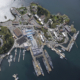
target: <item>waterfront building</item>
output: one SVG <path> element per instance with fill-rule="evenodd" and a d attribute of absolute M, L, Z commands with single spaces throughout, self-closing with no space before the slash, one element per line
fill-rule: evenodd
<path fill-rule="evenodd" d="M 19 21 L 12 21 L 12 25 L 19 25 Z"/>

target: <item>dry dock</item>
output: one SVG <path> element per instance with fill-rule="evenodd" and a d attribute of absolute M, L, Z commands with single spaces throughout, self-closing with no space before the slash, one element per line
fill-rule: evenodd
<path fill-rule="evenodd" d="M 40 74 L 41 76 L 42 71 L 41 73 L 41 69 L 37 61 L 36 62 L 36 58 L 43 57 L 44 60 L 46 65 L 45 68 L 47 65 L 47 69 L 48 73 L 51 71 L 51 67 L 50 66 L 44 53 L 44 51 L 42 54 L 35 56 L 34 56 L 32 51 L 30 47 L 30 49 L 31 55 L 33 59 L 33 61 L 36 67 L 35 68 L 34 67 L 35 71 L 38 71 L 36 73 L 38 77 Z"/>
<path fill-rule="evenodd" d="M 30 49 L 31 55 L 33 59 L 35 72 L 37 71 L 36 75 L 38 76 L 41 75 L 41 72 L 37 62 L 35 57 L 34 56 L 32 51 L 30 47 Z"/>

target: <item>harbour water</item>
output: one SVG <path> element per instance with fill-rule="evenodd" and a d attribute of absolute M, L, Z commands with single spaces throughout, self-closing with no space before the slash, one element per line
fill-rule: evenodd
<path fill-rule="evenodd" d="M 50 80 L 48 79 L 55 80 L 80 80 L 80 35 L 79 35 L 76 41 L 76 42 L 78 46 L 78 47 L 77 49 L 75 44 L 70 52 L 64 52 L 67 59 L 68 60 L 62 59 L 64 60 L 60 59 L 60 58 L 55 52 L 45 46 L 44 48 L 46 49 L 50 56 L 52 60 L 54 68 L 50 74 L 48 74 L 43 63 L 42 59 L 39 59 L 39 61 L 43 70 L 44 74 L 44 77 L 42 76 L 37 77 L 34 70 L 32 63 L 32 59 L 31 55 L 29 51 L 25 53 L 25 57 L 23 61 L 23 56 L 22 52 L 24 51 L 21 50 L 20 62 L 18 62 L 19 52 L 20 51 L 18 48 L 18 56 L 17 54 L 15 62 L 12 62 L 10 68 L 9 65 L 8 60 L 5 58 L 2 63 L 1 68 L 2 69 L 0 73 L 0 80 L 13 80 L 15 79 L 11 76 L 14 74 L 18 74 L 18 76 L 20 79 L 21 80 Z M 80 30 L 80 8 L 79 10 L 80 6 L 80 0 L 43 0 L 45 1 L 41 0 L 33 0 L 33 2 L 37 2 L 38 3 L 42 6 L 47 9 L 53 14 L 55 14 L 59 12 L 59 13 L 68 15 L 70 19 L 70 24 L 74 24 L 75 28 L 78 30 Z M 31 1 L 32 3 L 32 0 L 16 0 L 12 2 L 11 2 L 7 5 L 3 7 L 4 6 L 0 7 L 0 22 L 1 21 L 5 21 L 3 14 L 1 14 L 3 12 L 8 18 L 13 19 L 13 17 L 8 15 L 10 15 L 9 11 L 8 13 L 10 7 L 13 6 L 19 7 L 19 6 L 23 5 L 28 6 Z M 15 55 L 14 52 L 16 50 L 13 50 L 12 53 L 13 57 Z M 5 12 L 6 10 L 7 12 L 7 13 Z M 74 22 L 74 23 L 71 22 L 75 21 Z"/>

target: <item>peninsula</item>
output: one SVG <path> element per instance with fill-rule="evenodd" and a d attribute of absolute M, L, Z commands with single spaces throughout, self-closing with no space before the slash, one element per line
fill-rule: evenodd
<path fill-rule="evenodd" d="M 48 73 L 50 73 L 54 67 L 50 57 L 47 51 L 48 50 L 43 50 L 44 46 L 46 45 L 54 51 L 59 55 L 61 59 L 66 59 L 65 54 L 62 52 L 67 51 L 69 51 L 70 52 L 72 47 L 74 43 L 76 43 L 75 41 L 79 33 L 74 27 L 74 25 L 68 25 L 68 24 L 70 21 L 69 17 L 66 14 L 62 15 L 59 13 L 55 15 L 52 15 L 49 11 L 38 4 L 34 3 L 31 3 L 30 6 L 27 7 L 23 6 L 19 8 L 12 7 L 10 10 L 12 14 L 15 18 L 14 20 L 9 20 L 5 22 L 0 22 L 0 33 L 5 33 L 5 31 L 3 29 L 4 27 L 2 26 L 6 26 L 6 29 L 7 27 L 9 31 L 7 31 L 7 33 L 12 33 L 12 35 L 6 34 L 4 38 L 2 37 L 0 37 L 0 48 L 2 51 L 2 53 L 0 49 L 0 53 L 0 54 L 4 53 L 3 44 L 7 45 L 10 44 L 12 44 L 8 47 L 10 47 L 10 50 L 6 50 L 7 47 L 5 45 L 6 54 L 1 55 L 0 57 L 0 61 L 7 55 L 11 54 L 11 52 L 13 49 L 14 48 L 22 48 L 26 50 L 30 50 L 31 54 L 31 55 L 33 59 L 32 61 L 35 72 L 37 76 L 41 75 L 41 73 L 44 77 L 44 73 L 38 60 L 37 59 L 37 58 L 42 57 L 43 62 Z M 62 45 L 67 44 L 69 44 L 66 47 Z M 3 40 L 6 39 L 6 43 L 8 43 L 9 44 L 5 44 L 5 41 Z M 58 49 L 59 46 L 62 49 Z M 18 62 L 20 59 L 20 54 L 19 57 Z M 0 34 L 0 36 L 1 36 L 4 34 Z M 23 53 L 25 53 L 24 50 Z M 14 60 L 15 62 L 15 57 Z M 21 51 L 20 52 L 21 54 Z M 24 60 L 24 57 L 23 58 Z"/>

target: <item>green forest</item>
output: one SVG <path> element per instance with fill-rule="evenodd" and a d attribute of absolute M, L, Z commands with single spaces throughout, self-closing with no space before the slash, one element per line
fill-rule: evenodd
<path fill-rule="evenodd" d="M 3 41 L 3 45 L 4 46 L 0 47 L 0 54 L 7 53 L 11 48 L 13 46 L 14 40 L 12 36 L 12 35 L 7 27 L 4 27 L 0 26 L 1 30 L 0 31 L 0 35 L 2 35 L 2 37 L 1 37 Z"/>

